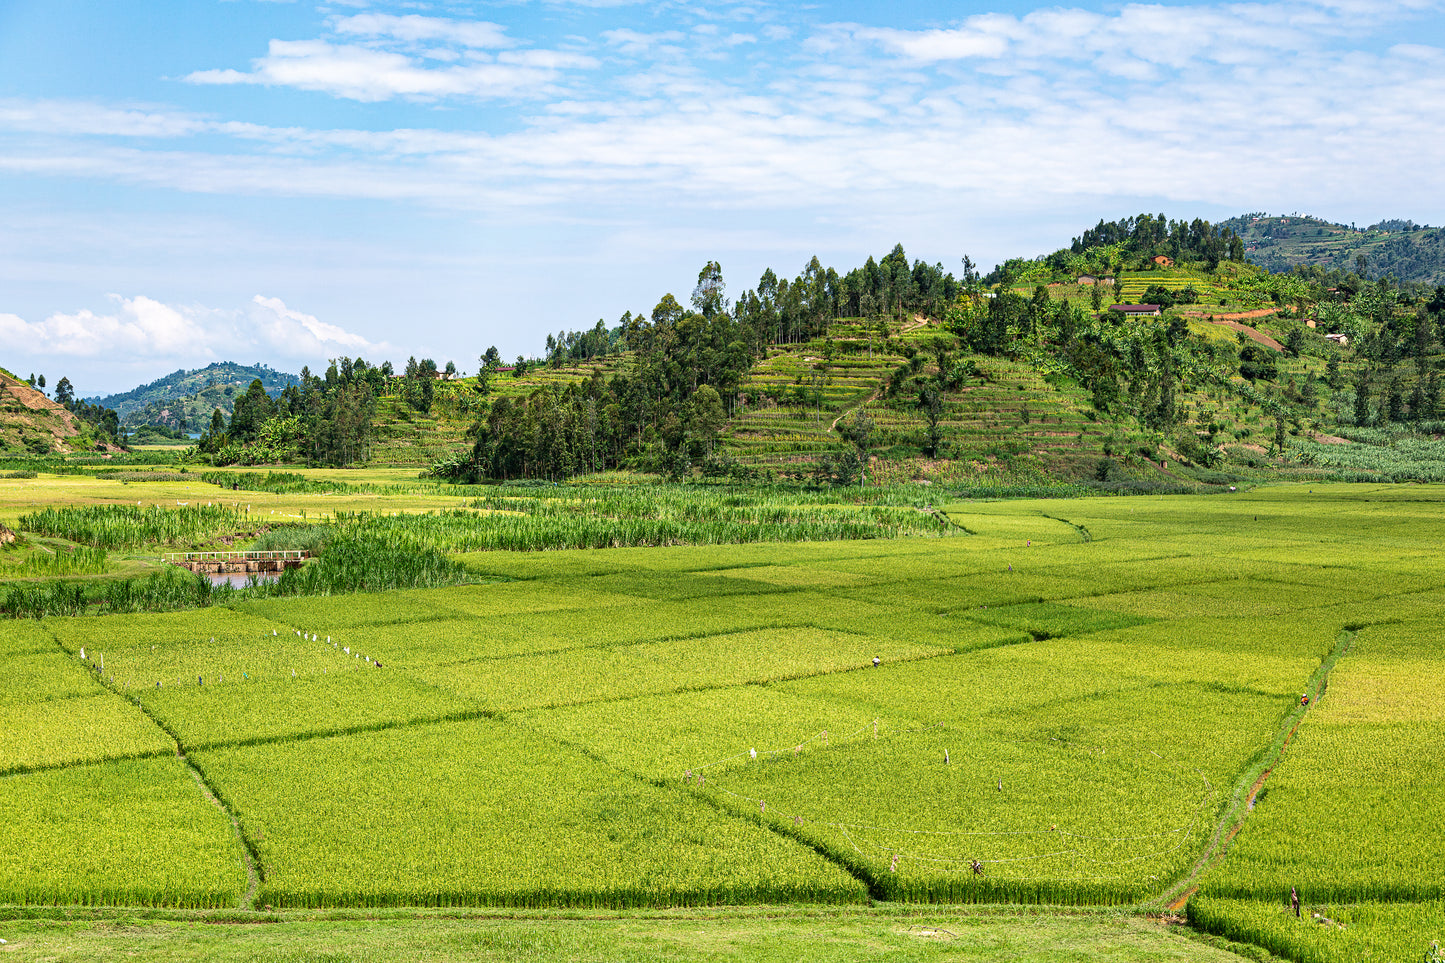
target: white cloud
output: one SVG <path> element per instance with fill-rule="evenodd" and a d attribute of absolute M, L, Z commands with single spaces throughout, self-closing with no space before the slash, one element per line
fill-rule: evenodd
<path fill-rule="evenodd" d="M 374 353 L 380 347 L 361 336 L 347 331 L 341 327 L 321 321 L 315 317 L 287 307 L 281 299 L 256 295 L 251 302 L 258 310 L 251 310 L 248 315 L 261 337 L 261 344 L 290 357 L 327 357 L 337 354 Z"/>
<path fill-rule="evenodd" d="M 0 129 L 52 135 L 93 135 L 162 138 L 190 136 L 204 131 L 208 125 L 200 119 L 163 108 L 139 107 L 112 107 L 78 101 L 49 99 L 27 101 L 11 98 L 0 100 Z"/>
<path fill-rule="evenodd" d="M 329 20 L 335 37 L 303 40 L 270 40 L 267 54 L 252 61 L 250 71 L 225 68 L 194 71 L 183 79 L 197 85 L 256 85 L 295 88 L 363 102 L 377 102 L 399 98 L 426 102 L 455 97 L 471 99 L 536 99 L 553 94 L 565 71 L 597 67 L 596 59 L 572 51 L 523 48 L 497 23 L 408 14 L 400 15 L 367 12 Z"/>
<path fill-rule="evenodd" d="M 366 13 L 336 19 L 333 24 L 338 33 L 375 38 L 392 38 L 413 43 L 424 41 L 442 41 L 469 48 L 499 48 L 515 46 L 515 41 L 506 36 L 506 28 L 495 23 L 480 21 L 459 21 L 451 19 L 416 15 L 396 15 Z"/>
<path fill-rule="evenodd" d="M 256 60 L 251 71 L 213 70 L 194 72 L 185 79 L 195 84 L 253 84 L 292 87 L 365 102 L 377 102 L 399 97 L 426 101 L 455 96 L 483 99 L 489 98 L 538 97 L 548 93 L 564 68 L 592 66 L 593 60 L 577 55 L 546 51 L 503 52 L 495 62 L 484 61 L 438 67 L 426 66 L 402 54 L 353 45 L 338 45 L 323 41 L 273 41 L 266 57 Z"/>
<path fill-rule="evenodd" d="M 242 309 L 218 309 L 195 305 L 170 305 L 144 295 L 129 297 L 110 295 L 114 310 L 98 313 L 88 309 L 51 315 L 40 322 L 28 322 L 14 313 L 0 313 L 0 337 L 21 357 L 96 364 L 126 364 L 149 362 L 187 366 L 218 360 L 236 360 L 258 356 L 297 364 L 318 364 L 337 355 L 386 352 L 392 346 L 374 343 L 341 327 L 288 307 L 280 299 L 258 295 Z"/>

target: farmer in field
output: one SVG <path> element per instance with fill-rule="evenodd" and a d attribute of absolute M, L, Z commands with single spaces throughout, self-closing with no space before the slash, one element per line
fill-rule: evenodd
<path fill-rule="evenodd" d="M 1295 887 L 1292 887 L 1291 892 L 1291 904 L 1294 914 L 1298 919 L 1300 916 L 1300 901 L 1299 896 Z"/>
<path fill-rule="evenodd" d="M 1309 696 L 1306 692 L 1301 695 L 1301 700 L 1300 704 L 1303 706 L 1308 707 L 1310 700 Z"/>

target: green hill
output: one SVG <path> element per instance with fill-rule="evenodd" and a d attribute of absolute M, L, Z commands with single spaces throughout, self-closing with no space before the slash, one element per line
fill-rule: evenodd
<path fill-rule="evenodd" d="M 1417 225 L 1407 220 L 1383 221 L 1362 229 L 1305 215 L 1273 216 L 1252 213 L 1223 222 L 1245 241 L 1247 259 L 1273 273 L 1284 272 L 1301 265 L 1356 274 L 1369 279 L 1392 275 L 1399 281 L 1438 285 L 1445 284 L 1445 229 Z"/>
<path fill-rule="evenodd" d="M 792 281 L 766 271 L 758 286 L 729 301 L 715 261 L 701 271 L 688 309 L 667 293 L 647 316 L 628 313 L 614 326 L 547 336 L 546 357 L 503 369 L 491 349 L 483 380 L 449 378 L 424 365 L 401 376 L 346 359 L 323 379 L 314 376 L 274 407 L 257 394 L 200 447 L 216 465 L 296 461 L 410 467 L 457 481 L 560 479 L 616 469 L 665 475 L 850 480 L 1005 478 L 1014 481 L 1218 484 L 1260 476 L 1397 478 L 1436 470 L 1398 454 L 1400 436 L 1436 433 L 1445 422 L 1438 375 L 1445 302 L 1421 287 L 1316 271 L 1272 274 L 1246 259 L 1247 237 L 1306 227 L 1246 217 L 1223 225 L 1144 215 L 1096 225 L 1053 254 L 1010 260 L 982 278 L 967 258 L 962 279 L 894 251 L 844 275 L 813 261 Z M 106 401 L 127 409 L 126 421 L 200 425 L 258 376 L 274 396 L 286 377 L 264 369 L 216 366 L 163 379 L 181 400 L 167 398 L 162 382 Z M 1368 232 L 1425 240 L 1425 231 L 1407 222 L 1375 225 Z M 1160 306 L 1152 317 L 1116 310 L 1121 305 Z"/>
<path fill-rule="evenodd" d="M 218 408 L 229 418 L 233 409 L 234 397 L 243 393 L 252 381 L 259 378 L 269 395 L 276 397 L 288 386 L 301 383 L 298 376 L 274 370 L 263 364 L 249 366 L 219 361 L 204 368 L 177 371 L 130 391 L 90 400 L 104 407 L 114 409 L 125 426 L 156 425 L 174 429 L 201 430 L 208 425 L 213 411 Z"/>
<path fill-rule="evenodd" d="M 89 426 L 73 413 L 4 369 L 0 369 L 0 454 L 19 455 L 42 455 L 68 452 L 90 448 L 94 442 Z"/>

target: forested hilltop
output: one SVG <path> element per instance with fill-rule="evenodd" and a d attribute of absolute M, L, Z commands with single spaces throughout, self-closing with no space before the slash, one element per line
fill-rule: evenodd
<path fill-rule="evenodd" d="M 813 259 L 792 281 L 770 271 L 730 304 L 718 263 L 701 270 L 688 309 L 667 294 L 650 313 L 626 313 L 616 325 L 548 335 L 544 363 L 557 377 L 530 381 L 526 391 L 500 391 L 488 370 L 477 383 L 471 449 L 438 461 L 432 472 L 456 480 L 563 477 L 615 468 L 752 477 L 773 472 L 851 483 L 877 459 L 906 473 L 977 471 L 1112 481 L 1143 478 L 1223 482 L 1255 472 L 1360 471 L 1373 477 L 1400 471 L 1394 433 L 1433 428 L 1440 415 L 1437 335 L 1445 294 L 1343 271 L 1270 274 L 1245 261 L 1246 243 L 1230 226 L 1144 215 L 1096 225 L 1053 254 L 1009 260 L 985 277 L 964 257 L 960 274 L 907 258 L 902 247 L 842 275 Z"/>
<path fill-rule="evenodd" d="M 872 480 L 995 477 L 1102 484 L 1225 484 L 1254 477 L 1433 477 L 1445 464 L 1432 435 L 1440 429 L 1439 328 L 1445 313 L 1445 290 L 1354 269 L 1301 266 L 1273 274 L 1254 264 L 1241 219 L 1221 224 L 1145 214 L 1096 224 L 1053 253 L 1008 260 L 984 276 L 966 256 L 956 267 L 909 259 L 902 245 L 843 272 L 814 257 L 793 277 L 767 269 L 753 287 L 732 293 L 717 262 L 706 263 L 681 296 L 665 292 L 653 307 L 547 336 L 540 355 L 506 362 L 494 347 L 478 352 L 476 376 L 460 377 L 455 362 L 410 358 L 402 369 L 345 356 L 275 392 L 259 375 L 242 391 L 230 384 L 231 415 L 217 404 L 197 426 L 206 430 L 188 457 L 213 464 L 407 464 L 452 481 L 552 480 L 616 470 L 685 477 L 790 478 L 842 485 Z"/>
<path fill-rule="evenodd" d="M 181 431 L 201 431 L 208 425 L 214 410 L 219 409 L 230 418 L 235 396 L 244 392 L 252 380 L 260 380 L 264 389 L 273 396 L 300 382 L 298 375 L 277 371 L 264 364 L 248 366 L 229 362 L 217 362 L 202 368 L 189 370 L 181 369 L 130 391 L 87 400 L 102 407 L 114 409 L 123 426 L 153 425 Z"/>

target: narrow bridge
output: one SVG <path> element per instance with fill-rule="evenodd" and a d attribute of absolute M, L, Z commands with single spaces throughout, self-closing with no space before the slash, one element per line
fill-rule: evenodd
<path fill-rule="evenodd" d="M 285 569 L 299 567 L 311 554 L 304 550 L 273 550 L 267 551 L 210 552 L 169 553 L 163 556 L 166 561 L 193 571 L 214 574 L 229 573 L 278 572 Z"/>

